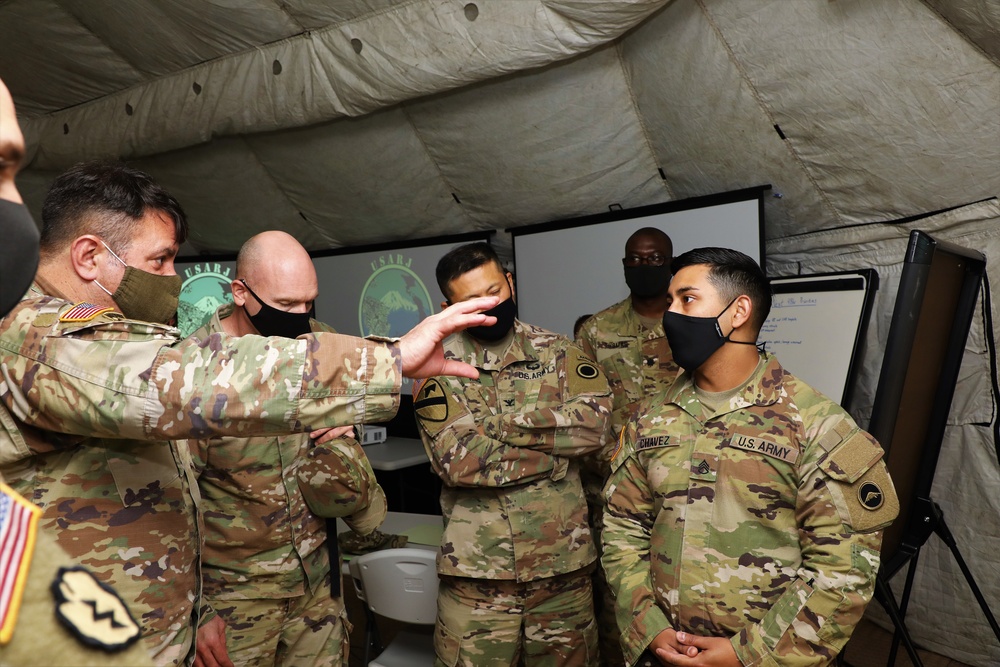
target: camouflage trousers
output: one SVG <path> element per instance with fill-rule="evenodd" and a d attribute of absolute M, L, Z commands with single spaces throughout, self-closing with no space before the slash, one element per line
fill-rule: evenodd
<path fill-rule="evenodd" d="M 307 593 L 301 596 L 281 599 L 210 600 L 211 604 L 227 624 L 226 637 L 229 656 L 236 667 L 346 667 L 348 663 L 350 625 L 347 619 L 342 598 L 331 598 L 329 585 L 321 585 L 316 594 Z"/>
<path fill-rule="evenodd" d="M 593 565 L 569 574 L 528 582 L 441 577 L 438 599 L 438 615 L 434 639 L 437 667 L 515 667 L 520 664 L 526 667 L 596 667 L 599 663 L 591 577 Z"/>
<path fill-rule="evenodd" d="M 594 571 L 592 581 L 594 596 L 595 616 L 598 624 L 599 646 L 602 667 L 625 667 L 625 661 L 619 640 L 620 636 L 617 624 L 615 601 L 603 569 L 599 565 Z M 592 469 L 583 468 L 580 473 L 588 506 L 588 516 L 594 541 L 599 558 L 603 548 L 601 539 L 604 527 L 603 514 L 604 509 L 603 488 L 606 478 Z"/>

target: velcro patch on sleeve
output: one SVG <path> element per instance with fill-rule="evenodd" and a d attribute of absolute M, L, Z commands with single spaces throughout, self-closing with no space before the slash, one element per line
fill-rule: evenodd
<path fill-rule="evenodd" d="M 84 302 L 79 302 L 60 315 L 59 321 L 63 323 L 81 323 L 90 322 L 105 313 L 114 312 L 114 308 L 108 307 L 103 307 Z"/>
<path fill-rule="evenodd" d="M 414 399 L 414 410 L 418 421 L 427 433 L 433 436 L 439 433 L 467 411 L 463 405 L 444 382 L 438 378 L 431 378 L 422 383 Z"/>
<path fill-rule="evenodd" d="M 610 392 L 609 386 L 603 373 L 594 361 L 589 358 L 582 350 L 574 345 L 567 349 L 566 358 L 567 390 L 570 397 L 586 394 L 602 395 Z"/>
<path fill-rule="evenodd" d="M 0 483 L 0 563 L 0 645 L 6 645 L 13 636 L 21 601 L 33 554 L 38 520 L 42 510 L 22 497 L 5 484 Z"/>
<path fill-rule="evenodd" d="M 91 572 L 83 567 L 60 567 L 50 587 L 57 603 L 56 614 L 60 622 L 83 643 L 111 652 L 124 649 L 139 639 L 141 631 L 125 603 L 114 589 L 97 580 Z"/>
<path fill-rule="evenodd" d="M 851 526 L 855 531 L 864 533 L 886 528 L 898 515 L 900 506 L 894 487 L 885 465 L 880 461 L 873 466 L 844 494 L 851 521 Z"/>

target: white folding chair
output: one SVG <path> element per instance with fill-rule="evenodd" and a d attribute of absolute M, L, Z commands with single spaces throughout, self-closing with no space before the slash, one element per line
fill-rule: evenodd
<path fill-rule="evenodd" d="M 432 626 L 436 623 L 438 582 L 434 551 L 412 548 L 399 548 L 376 551 L 352 558 L 349 565 L 359 599 L 365 602 L 368 611 L 401 622 L 415 625 Z M 368 613 L 365 643 L 365 663 L 372 667 L 417 667 L 421 665 L 433 665 L 435 657 L 433 645 L 433 627 L 413 630 L 402 629 L 386 649 L 369 663 L 369 647 L 379 644 L 375 616 Z"/>

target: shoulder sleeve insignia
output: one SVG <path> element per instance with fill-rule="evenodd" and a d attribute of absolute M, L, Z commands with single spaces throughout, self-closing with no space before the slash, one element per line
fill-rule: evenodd
<path fill-rule="evenodd" d="M 431 378 L 422 383 L 414 399 L 414 409 L 418 423 L 429 436 L 435 437 L 459 418 L 468 413 L 468 408 L 463 402 L 464 397 L 456 396 L 453 387 L 445 380 L 438 378 Z"/>
<path fill-rule="evenodd" d="M 5 484 L 0 483 L 0 645 L 6 645 L 13 636 L 24 588 L 33 554 L 38 520 L 42 510 L 22 497 Z"/>
<path fill-rule="evenodd" d="M 86 302 L 82 302 L 76 304 L 71 308 L 60 316 L 59 321 L 65 323 L 77 323 L 90 322 L 102 314 L 110 312 L 114 312 L 114 308 L 97 306 Z"/>
<path fill-rule="evenodd" d="M 567 388 L 570 397 L 586 394 L 606 394 L 610 391 L 607 381 L 598 366 L 576 345 L 572 345 L 567 350 L 566 357 Z"/>
<path fill-rule="evenodd" d="M 122 650 L 137 641 L 140 635 L 140 629 L 124 602 L 112 588 L 98 581 L 89 570 L 77 566 L 68 568 L 60 568 L 50 588 L 57 603 L 56 614 L 61 623 L 83 643 L 109 651 Z"/>

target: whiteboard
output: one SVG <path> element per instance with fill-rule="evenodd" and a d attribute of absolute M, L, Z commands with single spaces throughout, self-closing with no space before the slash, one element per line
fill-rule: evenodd
<path fill-rule="evenodd" d="M 775 354 L 784 368 L 816 389 L 845 407 L 850 399 L 856 373 L 854 359 L 864 337 L 878 280 L 877 271 L 868 269 L 863 271 L 831 273 L 771 279 L 773 298 L 771 311 L 759 334 L 758 343 L 765 344 L 765 349 Z"/>
<path fill-rule="evenodd" d="M 518 318 L 523 321 L 569 336 L 575 321 L 581 315 L 595 313 L 626 298 L 630 292 L 625 283 L 622 261 L 626 241 L 632 233 L 643 227 L 660 228 L 672 238 L 674 257 L 696 247 L 723 246 L 740 250 L 763 265 L 762 233 L 763 225 L 763 187 L 617 211 L 600 215 L 510 229 L 513 239 Z"/>

